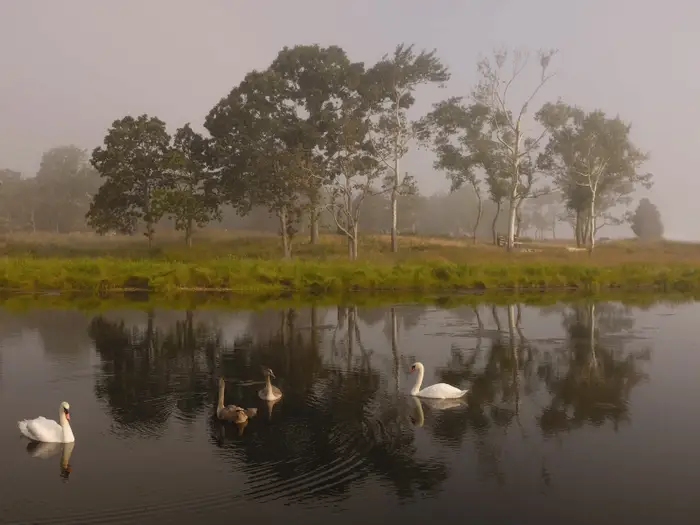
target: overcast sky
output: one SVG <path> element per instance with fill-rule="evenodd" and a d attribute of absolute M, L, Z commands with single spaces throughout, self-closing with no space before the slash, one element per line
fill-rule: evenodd
<path fill-rule="evenodd" d="M 207 112 L 252 68 L 265 69 L 282 46 L 317 43 L 341 45 L 353 59 L 371 64 L 402 42 L 437 50 L 454 75 L 448 89 L 423 91 L 417 110 L 428 110 L 431 104 L 448 95 L 468 93 L 476 78 L 476 60 L 496 47 L 557 48 L 559 53 L 552 63 L 557 75 L 542 92 L 535 105 L 558 97 L 588 109 L 600 108 L 632 122 L 634 142 L 653 156 L 646 168 L 655 174 L 655 186 L 650 195 L 662 212 L 668 238 L 700 239 L 700 221 L 681 219 L 695 209 L 700 180 L 691 174 L 700 165 L 700 75 L 695 51 L 700 48 L 700 4 L 689 0 L 643 1 L 633 0 L 373 0 L 336 1 L 332 0 L 103 0 L 0 0 L 0 167 L 35 173 L 43 150 L 68 143 L 91 149 L 100 144 L 113 119 L 149 112 L 165 120 L 172 130 L 188 121 L 199 128 Z M 416 176 L 424 193 L 448 189 L 443 174 L 433 173 L 430 153 L 413 152 L 404 164 Z M 521 90 L 529 87 L 525 78 Z"/>

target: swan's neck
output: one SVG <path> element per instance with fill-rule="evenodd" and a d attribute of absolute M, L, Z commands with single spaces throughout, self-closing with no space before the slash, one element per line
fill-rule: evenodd
<path fill-rule="evenodd" d="M 268 397 L 270 397 L 273 395 L 272 386 L 271 382 L 270 375 L 267 375 L 266 380 L 266 392 Z"/>
<path fill-rule="evenodd" d="M 63 442 L 66 443 L 74 442 L 75 439 L 69 422 L 66 417 L 64 412 L 62 410 L 59 417 L 59 422 L 63 432 Z"/>
<path fill-rule="evenodd" d="M 224 397 L 225 385 L 221 382 L 219 386 L 218 399 L 217 408 L 221 410 L 224 406 Z"/>
<path fill-rule="evenodd" d="M 417 366 L 418 375 L 417 378 L 416 382 L 412 390 L 411 389 L 411 394 L 414 395 L 419 392 L 421 386 L 424 378 L 424 368 L 421 366 Z"/>

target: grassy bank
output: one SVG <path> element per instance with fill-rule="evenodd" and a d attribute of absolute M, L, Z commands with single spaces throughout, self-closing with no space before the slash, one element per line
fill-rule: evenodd
<path fill-rule="evenodd" d="M 502 263 L 401 262 L 397 263 L 325 261 L 261 261 L 242 259 L 216 259 L 198 262 L 184 262 L 160 260 L 135 260 L 111 258 L 5 258 L 0 259 L 0 289 L 21 291 L 82 291 L 99 292 L 138 290 L 169 294 L 185 290 L 229 291 L 254 294 L 295 292 L 319 294 L 352 291 L 427 291 L 442 292 L 476 290 L 545 290 L 573 288 L 593 291 L 606 288 L 630 289 L 647 288 L 686 291 L 700 289 L 700 266 L 633 263 L 606 266 L 577 263 L 557 263 L 518 261 Z"/>
<path fill-rule="evenodd" d="M 294 260 L 280 261 L 276 237 L 220 235 L 216 237 L 200 237 L 192 250 L 173 239 L 160 239 L 158 245 L 149 251 L 143 240 L 130 237 L 103 238 L 87 235 L 5 237 L 0 243 L 0 289 L 19 291 L 105 292 L 131 290 L 148 291 L 171 295 L 184 290 L 227 291 L 248 294 L 339 294 L 351 291 L 433 293 L 494 290 L 544 290 L 575 289 L 589 291 L 608 289 L 629 290 L 700 291 L 700 245 L 679 243 L 642 244 L 626 241 L 604 244 L 591 257 L 586 253 L 568 251 L 563 243 L 530 244 L 528 250 L 509 254 L 496 247 L 461 240 L 411 237 L 403 238 L 400 253 L 391 254 L 386 238 L 371 235 L 362 240 L 360 260 L 352 262 L 345 260 L 343 239 L 325 235 L 319 245 L 300 244 Z"/>
<path fill-rule="evenodd" d="M 105 295 L 65 293 L 57 294 L 35 293 L 10 293 L 0 294 L 0 308 L 11 311 L 24 312 L 34 309 L 75 309 L 87 312 L 96 312 L 123 309 L 147 311 L 156 309 L 179 310 L 257 310 L 351 305 L 363 308 L 387 307 L 404 304 L 417 304 L 432 305 L 442 308 L 473 307 L 486 304 L 501 306 L 515 303 L 524 305 L 544 307 L 562 303 L 575 303 L 583 301 L 618 302 L 630 306 L 645 308 L 659 303 L 674 305 L 700 300 L 700 292 L 682 293 L 657 293 L 641 291 L 627 292 L 616 290 L 603 291 L 593 294 L 579 290 L 565 290 L 554 292 L 518 292 L 486 291 L 478 293 L 460 294 L 412 293 L 372 293 L 362 292 L 316 296 L 301 294 L 278 295 L 274 294 L 256 295 L 221 293 L 179 293 L 172 295 L 132 293 L 113 293 Z"/>

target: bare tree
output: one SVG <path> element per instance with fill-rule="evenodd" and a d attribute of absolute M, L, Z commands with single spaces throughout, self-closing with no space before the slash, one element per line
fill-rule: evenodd
<path fill-rule="evenodd" d="M 522 51 L 515 51 L 512 56 L 512 72 L 504 79 L 504 71 L 509 55 L 508 51 L 502 50 L 494 53 L 493 61 L 485 58 L 478 63 L 478 71 L 482 78 L 472 95 L 475 100 L 489 108 L 491 115 L 491 126 L 488 134 L 483 142 L 484 153 L 489 157 L 492 171 L 503 174 L 509 206 L 508 237 L 508 251 L 513 249 L 516 224 L 516 215 L 523 200 L 532 195 L 535 167 L 533 156 L 539 148 L 542 140 L 548 131 L 546 126 L 537 137 L 528 136 L 524 124 L 524 119 L 531 103 L 542 88 L 555 74 L 546 74 L 550 60 L 556 54 L 556 50 L 540 51 L 539 58 L 541 73 L 539 83 L 522 105 L 515 112 L 510 109 L 509 91 L 514 83 L 522 74 L 528 63 L 529 53 Z"/>

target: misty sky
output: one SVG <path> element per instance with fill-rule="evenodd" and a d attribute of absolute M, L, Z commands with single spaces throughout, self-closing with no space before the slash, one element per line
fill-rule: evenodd
<path fill-rule="evenodd" d="M 433 102 L 450 95 L 468 94 L 476 78 L 476 60 L 496 47 L 557 48 L 560 52 L 552 62 L 556 74 L 534 105 L 559 97 L 590 110 L 599 108 L 632 122 L 634 142 L 653 156 L 646 168 L 655 174 L 655 186 L 650 195 L 661 211 L 668 238 L 700 239 L 700 222 L 682 220 L 695 206 L 700 180 L 690 173 L 699 165 L 700 79 L 695 52 L 700 46 L 700 34 L 696 30 L 700 6 L 690 0 L 642 1 L 636 0 L 451 0 L 357 0 L 346 2 L 330 0 L 112 0 L 0 0 L 0 167 L 34 174 L 42 152 L 54 146 L 71 143 L 90 150 L 100 144 L 113 119 L 146 113 L 165 119 L 172 131 L 188 121 L 199 129 L 207 112 L 253 68 L 264 69 L 284 45 L 306 44 L 341 45 L 352 59 L 372 64 L 401 42 L 436 50 L 454 75 L 447 90 L 424 90 L 416 109 L 425 113 Z M 433 172 L 431 154 L 414 151 L 404 166 L 417 176 L 424 194 L 449 188 L 443 174 Z M 523 91 L 533 79 L 523 78 Z"/>

